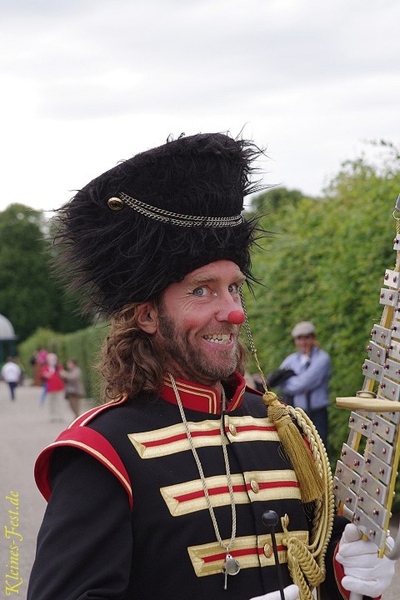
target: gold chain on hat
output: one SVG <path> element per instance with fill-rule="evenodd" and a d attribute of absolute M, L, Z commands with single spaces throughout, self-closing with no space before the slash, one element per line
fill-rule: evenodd
<path fill-rule="evenodd" d="M 114 211 L 120 211 L 127 205 L 139 213 L 147 217 L 166 223 L 178 226 L 189 227 L 210 227 L 217 228 L 234 227 L 243 224 L 243 215 L 239 215 L 219 217 L 188 215 L 172 212 L 143 202 L 128 195 L 123 192 L 119 192 L 117 196 L 111 197 L 107 202 L 110 209 Z"/>

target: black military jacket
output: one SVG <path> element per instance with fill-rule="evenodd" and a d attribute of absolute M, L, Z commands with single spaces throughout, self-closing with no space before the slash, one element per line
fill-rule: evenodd
<path fill-rule="evenodd" d="M 217 540 L 199 474 L 176 403 L 175 395 L 167 379 L 160 398 L 151 402 L 128 398 L 96 408 L 77 419 L 54 443 L 44 450 L 38 459 L 35 472 L 38 485 L 49 502 L 39 535 L 37 554 L 29 585 L 28 600 L 137 600 L 184 600 L 244 600 L 278 589 L 278 573 L 274 558 L 271 535 L 263 523 L 262 515 L 267 510 L 274 510 L 280 518 L 276 530 L 277 549 L 284 586 L 292 584 L 287 567 L 286 549 L 282 541 L 281 518 L 287 515 L 290 533 L 307 543 L 310 524 L 302 503 L 297 478 L 283 451 L 275 428 L 268 419 L 260 394 L 246 387 L 243 378 L 237 374 L 237 385 L 230 393 L 229 407 L 223 417 L 236 510 L 236 536 L 230 552 L 240 565 L 240 573 L 228 577 L 225 591 L 223 569 L 226 553 Z M 221 443 L 220 420 L 220 398 L 215 389 L 177 380 L 179 392 L 195 445 L 200 459 L 221 538 L 228 543 L 232 533 L 232 510 Z"/>

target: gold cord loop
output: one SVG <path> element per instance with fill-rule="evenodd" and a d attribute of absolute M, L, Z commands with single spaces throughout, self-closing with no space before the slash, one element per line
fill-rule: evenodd
<path fill-rule="evenodd" d="M 281 519 L 282 527 L 284 532 L 283 543 L 287 546 L 288 566 L 293 582 L 300 588 L 300 600 L 315 600 L 312 591 L 324 581 L 326 576 L 325 559 L 327 548 L 332 532 L 334 513 L 334 497 L 332 491 L 332 475 L 329 460 L 325 448 L 319 435 L 312 422 L 303 410 L 288 407 L 290 414 L 302 430 L 309 445 L 320 478 L 323 483 L 324 494 L 313 503 L 314 510 L 310 540 L 308 544 L 300 541 L 295 536 L 291 536 L 288 526 L 289 521 L 286 516 Z"/>
<path fill-rule="evenodd" d="M 333 480 L 328 455 L 319 435 L 312 422 L 303 410 L 287 406 L 280 401 L 276 394 L 268 389 L 264 374 L 259 362 L 256 349 L 250 328 L 242 288 L 240 292 L 245 319 L 244 324 L 251 352 L 260 375 L 264 388 L 263 401 L 267 409 L 268 418 L 275 425 L 280 440 L 297 476 L 303 504 L 312 503 L 313 517 L 309 543 L 302 542 L 288 531 L 289 518 L 285 515 L 281 520 L 284 533 L 283 542 L 287 547 L 288 567 L 293 581 L 300 589 L 300 600 L 314 600 L 313 589 L 319 586 L 325 579 L 325 557 L 333 526 L 334 511 Z"/>

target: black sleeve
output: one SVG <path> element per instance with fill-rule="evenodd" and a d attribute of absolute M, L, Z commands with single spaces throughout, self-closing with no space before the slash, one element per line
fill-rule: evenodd
<path fill-rule="evenodd" d="M 37 551 L 29 582 L 28 600 L 119 600 L 124 598 L 128 586 L 131 564 L 132 542 L 131 513 L 126 492 L 114 475 L 105 467 L 86 453 L 72 448 L 56 449 L 51 469 L 52 494 L 38 536 Z"/>
<path fill-rule="evenodd" d="M 268 386 L 273 388 L 278 387 L 288 379 L 297 374 L 291 369 L 285 368 L 283 369 L 277 369 L 268 374 L 266 378 L 266 382 Z"/>

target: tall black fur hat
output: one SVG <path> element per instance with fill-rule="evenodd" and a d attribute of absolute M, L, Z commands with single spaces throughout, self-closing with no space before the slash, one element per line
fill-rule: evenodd
<path fill-rule="evenodd" d="M 56 242 L 62 246 L 63 262 L 73 281 L 73 287 L 83 291 L 87 300 L 87 307 L 110 314 L 131 302 L 144 302 L 154 297 L 172 283 L 180 281 L 190 272 L 213 261 L 227 259 L 236 263 L 251 281 L 250 247 L 255 240 L 257 225 L 254 220 L 246 220 L 242 215 L 244 196 L 258 189 L 250 180 L 252 160 L 261 153 L 251 142 L 235 139 L 220 133 L 182 137 L 128 159 L 93 180 L 81 190 L 58 213 Z"/>

